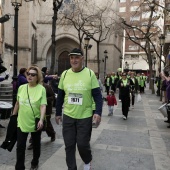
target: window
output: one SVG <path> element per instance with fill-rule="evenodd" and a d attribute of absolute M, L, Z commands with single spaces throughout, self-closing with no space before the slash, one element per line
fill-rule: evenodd
<path fill-rule="evenodd" d="M 140 9 L 140 7 L 138 6 L 131 6 L 130 10 L 133 11 L 139 11 Z"/>
<path fill-rule="evenodd" d="M 139 21 L 140 20 L 140 16 L 132 16 L 134 17 L 130 17 L 130 21 Z"/>
<path fill-rule="evenodd" d="M 129 50 L 138 50 L 139 47 L 136 45 L 129 45 Z"/>
<path fill-rule="evenodd" d="M 120 3 L 126 2 L 126 0 L 120 0 Z"/>
<path fill-rule="evenodd" d="M 119 12 L 126 12 L 126 7 L 120 7 L 119 10 Z"/>
<path fill-rule="evenodd" d="M 150 14 L 150 12 L 143 12 L 142 14 L 142 18 L 149 18 Z"/>

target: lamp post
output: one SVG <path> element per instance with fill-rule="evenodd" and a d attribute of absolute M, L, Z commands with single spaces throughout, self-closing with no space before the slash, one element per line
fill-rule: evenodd
<path fill-rule="evenodd" d="M 87 68 L 87 52 L 89 44 L 90 39 L 87 35 L 84 39 L 84 41 L 86 52 L 86 56 L 85 65 Z"/>
<path fill-rule="evenodd" d="M 14 106 L 16 101 L 17 89 L 17 73 L 18 57 L 18 16 L 19 6 L 22 6 L 22 0 L 11 0 L 12 6 L 14 6 L 15 13 L 14 24 L 14 55 L 13 70 L 13 108 Z"/>
<path fill-rule="evenodd" d="M 160 53 L 159 68 L 159 72 L 158 87 L 158 96 L 160 96 L 160 101 L 162 101 L 162 97 L 161 82 L 161 74 L 160 76 L 161 70 L 161 61 L 162 57 L 163 49 L 162 49 L 165 43 L 165 37 L 162 33 L 160 37 L 159 36 L 160 44 Z"/>
<path fill-rule="evenodd" d="M 160 57 L 159 68 L 159 72 L 161 72 L 161 61 L 163 50 L 162 49 L 165 43 L 165 37 L 162 33 L 160 37 L 159 36 L 160 44 L 160 48 L 161 46 L 160 51 Z"/>
<path fill-rule="evenodd" d="M 104 61 L 103 59 L 104 63 L 104 78 L 105 80 L 106 72 L 106 59 L 108 59 L 107 53 L 108 53 L 106 49 L 104 52 Z"/>

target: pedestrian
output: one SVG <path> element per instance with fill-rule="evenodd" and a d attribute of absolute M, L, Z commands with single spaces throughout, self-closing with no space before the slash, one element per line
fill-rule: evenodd
<path fill-rule="evenodd" d="M 116 88 L 118 88 L 118 85 L 117 87 L 119 80 L 123 79 L 122 78 L 122 70 L 123 69 L 119 68 L 117 70 L 117 75 L 115 80 Z M 119 91 L 119 101 L 121 101 L 121 97 L 120 90 Z"/>
<path fill-rule="evenodd" d="M 116 91 L 116 81 L 117 77 L 114 71 L 113 73 L 112 71 L 111 76 L 112 81 L 111 86 L 111 91 L 112 89 L 115 93 Z"/>
<path fill-rule="evenodd" d="M 132 105 L 132 107 L 130 108 L 134 109 L 135 97 L 135 93 L 138 93 L 139 89 L 138 81 L 135 77 L 135 73 L 133 72 L 131 72 L 130 77 L 131 82 L 131 86 L 130 90 L 131 88 L 130 94 L 131 92 L 131 101 L 130 101 Z"/>
<path fill-rule="evenodd" d="M 26 143 L 29 132 L 31 134 L 33 145 L 33 158 L 31 162 L 31 166 L 30 170 L 37 170 L 38 168 L 40 153 L 40 148 L 41 130 L 43 127 L 43 122 L 45 114 L 47 101 L 46 100 L 46 95 L 45 88 L 41 85 L 42 79 L 42 75 L 41 71 L 38 67 L 34 66 L 32 66 L 28 68 L 27 73 L 27 79 L 28 83 L 23 85 L 19 87 L 17 95 L 17 100 L 13 111 L 13 115 L 17 115 L 18 113 L 18 117 L 17 122 L 18 122 L 17 129 L 17 147 L 16 151 L 17 157 L 15 168 L 17 170 L 25 170 L 25 155 Z M 35 119 L 36 119 L 39 118 L 38 124 L 35 124 Z"/>
<path fill-rule="evenodd" d="M 114 96 L 114 92 L 115 91 L 111 90 L 110 89 L 109 94 L 106 99 L 108 107 L 108 112 L 109 110 L 108 116 L 112 116 L 113 115 L 114 105 L 117 105 L 117 101 L 115 95 Z"/>
<path fill-rule="evenodd" d="M 21 68 L 19 71 L 18 79 L 17 82 L 18 80 L 17 84 L 18 88 L 21 87 L 19 86 L 27 83 L 28 83 L 26 76 L 27 68 Z"/>
<path fill-rule="evenodd" d="M 164 99 L 163 104 L 166 103 L 167 103 L 167 98 L 166 91 L 167 85 L 166 80 L 162 75 L 161 73 L 161 89 L 162 93 L 160 94 L 161 96 L 163 92 Z"/>
<path fill-rule="evenodd" d="M 122 78 L 123 79 L 119 80 L 117 87 L 119 88 L 121 97 L 122 105 L 122 109 L 123 119 L 126 120 L 128 116 L 129 107 L 130 103 L 130 87 L 132 83 L 130 79 L 127 79 L 127 75 L 124 71 L 122 74 Z"/>
<path fill-rule="evenodd" d="M 144 74 L 143 72 L 140 77 L 140 93 L 144 93 L 146 91 L 144 90 L 146 86 L 145 81 L 146 83 L 146 78 Z"/>
<path fill-rule="evenodd" d="M 90 142 L 92 127 L 92 121 L 94 120 L 98 125 L 101 121 L 102 107 L 102 97 L 98 81 L 93 71 L 84 66 L 84 59 L 82 51 L 80 49 L 74 48 L 69 55 L 70 59 L 71 68 L 63 72 L 60 79 L 58 90 L 58 94 L 56 104 L 56 123 L 59 124 L 59 122 L 63 120 L 63 136 L 65 145 L 66 155 L 66 162 L 69 170 L 77 170 L 76 159 L 75 155 L 76 147 L 76 143 L 80 156 L 84 163 L 84 170 L 91 170 L 92 152 L 91 154 Z M 93 110 L 92 106 L 93 98 L 96 106 L 94 115 L 91 111 Z M 64 102 L 63 119 L 62 116 L 62 106 Z"/>
<path fill-rule="evenodd" d="M 107 96 L 109 93 L 109 91 L 111 87 L 112 83 L 111 75 L 109 74 L 107 74 L 106 79 L 105 77 L 104 83 L 106 90 Z"/>
<path fill-rule="evenodd" d="M 46 67 L 44 67 L 40 70 L 44 73 L 42 74 L 45 74 L 44 83 L 49 83 L 50 80 L 57 79 L 58 76 L 56 75 L 49 75 L 49 69 Z"/>

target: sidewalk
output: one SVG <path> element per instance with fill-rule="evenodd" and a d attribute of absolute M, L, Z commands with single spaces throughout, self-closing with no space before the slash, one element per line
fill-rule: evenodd
<path fill-rule="evenodd" d="M 161 103 L 156 95 L 152 95 L 150 91 L 146 89 L 146 93 L 142 97 L 142 102 L 135 104 L 135 108 L 130 110 L 129 115 L 127 120 L 122 120 L 121 103 L 122 102 L 118 102 L 118 107 L 116 107 L 114 114 L 111 118 L 107 116 L 108 112 L 106 103 L 104 103 L 103 112 L 102 123 L 97 129 L 93 129 L 91 143 L 93 155 L 92 168 L 94 170 L 170 170 L 170 129 L 167 128 L 168 123 L 164 123 L 164 119 L 160 112 L 157 110 Z M 45 132 L 42 133 L 42 149 L 40 161 L 40 166 L 39 170 L 67 170 L 65 159 L 65 150 L 63 142 L 61 125 L 56 125 L 53 114 L 52 122 L 55 128 L 57 134 L 57 138 L 55 142 L 51 143 Z M 11 153 L 0 148 L 0 170 L 14 170 L 14 167 L 16 159 L 16 149 L 15 147 Z M 32 151 L 26 150 L 26 168 L 29 169 L 32 156 Z M 83 170 L 83 164 L 77 152 L 77 160 L 78 170 Z M 0 144 L 5 139 L 5 133 L 6 129 L 0 129 Z M 8 120 L 2 120 L 1 123 L 2 125 L 7 126 Z"/>

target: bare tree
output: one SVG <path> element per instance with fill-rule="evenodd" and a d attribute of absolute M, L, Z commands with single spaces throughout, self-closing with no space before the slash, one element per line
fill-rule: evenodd
<path fill-rule="evenodd" d="M 158 17 L 156 14 L 157 6 L 156 6 L 149 1 L 145 0 L 145 2 L 141 3 L 139 6 L 139 8 L 146 8 L 147 6 L 147 12 L 146 12 L 149 17 L 145 20 L 145 24 L 138 22 L 126 22 L 123 18 L 122 23 L 123 28 L 126 32 L 126 39 L 128 39 L 134 43 L 134 44 L 138 45 L 139 49 L 143 50 L 146 54 L 146 58 L 145 59 L 147 62 L 149 66 L 150 75 L 150 79 L 151 80 L 152 76 L 154 73 L 152 68 L 154 63 L 153 58 L 152 54 L 151 56 L 152 50 L 153 50 L 157 56 L 157 58 L 161 59 L 160 53 L 160 49 L 155 42 L 158 40 L 158 36 L 161 32 L 161 30 L 157 24 L 156 26 L 156 21 L 162 16 L 158 15 Z M 155 81 L 150 81 L 153 95 L 155 93 L 154 88 L 154 82 Z M 138 16 L 140 15 L 137 9 L 136 11 L 133 16 L 133 17 Z M 146 42 L 144 44 L 140 43 L 142 42 Z"/>
<path fill-rule="evenodd" d="M 82 41 L 84 37 L 84 35 L 88 36 L 96 42 L 97 46 L 97 54 L 98 72 L 100 72 L 100 66 L 99 47 L 101 42 L 105 41 L 108 37 L 109 35 L 113 34 L 114 27 L 115 25 L 115 21 L 113 18 L 113 14 L 111 8 L 111 6 L 113 2 L 113 0 L 107 1 L 104 6 L 100 7 L 95 1 L 88 1 L 74 0 L 75 7 L 69 10 L 67 10 L 63 13 L 63 17 L 65 20 L 64 24 L 69 24 L 73 25 L 76 30 L 77 30 L 79 39 L 79 46 L 82 47 Z M 115 43 L 115 47 L 119 48 Z"/>

